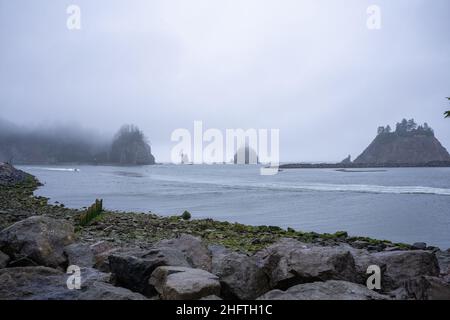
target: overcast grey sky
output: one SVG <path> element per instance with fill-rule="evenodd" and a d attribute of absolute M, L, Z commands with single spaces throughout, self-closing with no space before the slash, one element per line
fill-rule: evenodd
<path fill-rule="evenodd" d="M 56 123 L 76 123 L 110 134 L 124 123 L 134 123 L 142 129 L 151 141 L 157 161 L 168 161 L 170 157 L 170 133 L 177 128 L 192 129 L 194 120 L 202 120 L 206 128 L 280 128 L 281 161 L 338 161 L 350 154 L 355 158 L 374 138 L 378 125 L 394 124 L 405 117 L 430 124 L 445 147 L 450 148 L 450 121 L 443 119 L 443 112 L 448 105 L 444 98 L 450 95 L 450 0 L 211 0 L 77 0 L 65 1 L 43 0 L 0 0 L 0 117 L 22 125 L 37 125 Z M 369 30 L 366 26 L 367 6 L 377 4 L 382 12 L 382 30 Z M 71 31 L 66 28 L 67 6 L 75 4 L 81 8 L 81 31 Z"/>

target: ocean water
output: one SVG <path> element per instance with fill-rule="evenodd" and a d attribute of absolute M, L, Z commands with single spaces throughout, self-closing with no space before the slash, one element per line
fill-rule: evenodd
<path fill-rule="evenodd" d="M 343 172 L 332 169 L 297 169 L 285 170 L 274 176 L 260 176 L 258 166 L 213 165 L 193 166 L 159 165 L 138 167 L 88 166 L 23 166 L 20 168 L 35 175 L 44 185 L 36 193 L 74 208 L 79 208 L 90 205 L 96 198 L 104 198 L 104 205 L 109 209 L 124 211 L 151 212 L 163 215 L 181 214 L 185 210 L 191 211 L 193 218 L 207 218 L 256 225 L 270 225 L 293 228 L 304 231 L 329 232 L 344 230 L 351 234 L 408 243 L 422 241 L 444 249 L 450 247 L 450 168 L 392 168 L 375 172 Z"/>

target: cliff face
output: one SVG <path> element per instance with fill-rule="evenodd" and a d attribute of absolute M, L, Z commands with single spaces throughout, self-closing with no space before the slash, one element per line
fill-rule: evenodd
<path fill-rule="evenodd" d="M 378 136 L 374 140 L 368 147 L 359 157 L 355 159 L 354 163 L 359 164 L 424 164 L 432 162 L 450 161 L 450 156 L 447 150 L 441 144 L 435 136 L 433 130 L 426 125 L 417 127 L 413 120 L 408 121 L 409 125 L 404 122 L 397 124 L 397 130 L 391 133 L 389 127 L 386 128 L 380 127 Z"/>

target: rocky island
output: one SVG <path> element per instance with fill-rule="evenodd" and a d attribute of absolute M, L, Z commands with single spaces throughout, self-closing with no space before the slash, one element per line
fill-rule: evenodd
<path fill-rule="evenodd" d="M 155 158 L 152 154 L 150 145 L 144 134 L 136 125 L 123 125 L 112 138 L 104 138 L 92 131 L 76 127 L 74 128 L 68 126 L 33 129 L 19 127 L 13 124 L 0 119 L 0 161 L 21 164 L 63 164 L 67 163 L 78 164 L 85 164 L 140 165 L 155 165 Z"/>
<path fill-rule="evenodd" d="M 388 124 L 386 127 L 379 127 L 377 136 L 367 148 L 352 163 L 350 155 L 340 163 L 305 164 L 307 163 L 295 164 L 288 164 L 280 166 L 280 168 L 368 168 L 391 167 L 450 167 L 450 155 L 435 136 L 434 131 L 426 122 L 422 125 L 417 125 L 414 119 L 408 120 L 404 119 L 398 123 L 394 132 Z"/>
<path fill-rule="evenodd" d="M 344 231 L 328 234 L 310 233 L 270 226 L 253 226 L 210 220 L 189 220 L 190 215 L 163 217 L 152 214 L 101 211 L 87 223 L 79 218 L 87 213 L 84 209 L 76 210 L 66 208 L 62 205 L 49 205 L 48 199 L 32 195 L 39 183 L 33 176 L 17 170 L 7 164 L 0 164 L 0 239 L 0 299 L 112 300 L 181 299 L 295 300 L 334 299 L 339 300 L 450 299 L 450 252 L 421 243 L 410 245 L 393 243 L 389 241 L 350 236 Z M 369 290 L 366 285 L 368 265 L 378 265 L 381 270 L 381 290 Z M 80 283 L 70 282 L 71 273 L 66 270 L 79 270 Z"/>

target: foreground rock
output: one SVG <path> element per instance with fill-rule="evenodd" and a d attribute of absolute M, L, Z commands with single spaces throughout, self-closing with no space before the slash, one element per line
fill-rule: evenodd
<path fill-rule="evenodd" d="M 15 300 L 20 299 L 33 300 L 37 299 L 48 300 L 61 300 L 76 299 L 76 292 L 67 289 L 66 281 L 63 273 L 60 271 L 46 267 L 24 267 L 20 268 L 9 268 L 0 270 L 0 299 L 5 300 Z"/>
<path fill-rule="evenodd" d="M 419 300 L 450 300 L 450 283 L 447 282 L 440 278 L 427 276 L 422 276 L 414 279 L 409 280 L 405 283 L 405 287 L 406 297 L 402 298 L 407 298 Z"/>
<path fill-rule="evenodd" d="M 382 287 L 383 291 L 395 290 L 396 289 L 403 286 L 406 282 L 421 276 L 427 276 L 438 277 L 440 272 L 438 262 L 436 257 L 432 252 L 419 250 L 412 251 L 405 251 L 383 252 L 372 254 L 373 261 L 382 268 Z"/>
<path fill-rule="evenodd" d="M 306 245 L 295 240 L 291 239 L 284 239 L 279 242 L 258 253 L 257 256 L 262 259 L 263 268 L 270 278 L 270 284 L 271 288 L 285 289 L 297 284 L 317 281 L 336 280 L 346 280 L 352 282 L 356 282 L 356 271 L 354 259 L 350 252 L 340 247 L 323 247 Z"/>
<path fill-rule="evenodd" d="M 2 252 L 0 250 L 0 269 L 5 268 L 8 264 L 8 263 L 10 260 L 9 256 L 8 256 Z"/>
<path fill-rule="evenodd" d="M 119 288 L 105 282 L 109 279 L 109 276 L 94 269 L 81 269 L 81 290 L 70 290 L 67 285 L 68 275 L 58 270 L 46 267 L 22 267 L 20 268 L 9 268 L 0 270 L 0 300 L 81 300 L 85 299 L 90 300 L 135 300 L 146 299 L 142 295 L 135 293 L 123 288 Z"/>
<path fill-rule="evenodd" d="M 67 257 L 69 265 L 76 265 L 80 267 L 85 267 L 89 268 L 94 267 L 95 263 L 95 258 L 92 250 L 90 246 L 85 244 L 78 243 L 74 243 L 69 245 L 64 248 L 64 252 Z"/>
<path fill-rule="evenodd" d="M 67 259 L 64 253 L 64 247 L 73 242 L 75 237 L 73 226 L 64 221 L 57 220 L 44 216 L 34 216 L 16 223 L 0 232 L 0 250 L 9 255 L 13 263 L 17 266 L 37 265 L 57 268 L 58 267 L 64 267 L 67 263 Z"/>
<path fill-rule="evenodd" d="M 332 280 L 324 282 L 317 282 L 298 285 L 290 288 L 286 291 L 277 290 L 273 290 L 260 297 L 258 300 L 386 300 L 390 298 L 388 297 L 377 293 L 362 285 L 343 281 L 337 281 Z"/>
<path fill-rule="evenodd" d="M 149 283 L 154 286 L 162 299 L 167 300 L 195 300 L 214 295 L 219 297 L 220 293 L 220 283 L 218 277 L 202 269 L 195 269 L 183 267 L 158 267 L 153 273 L 150 279 Z"/>
<path fill-rule="evenodd" d="M 149 279 L 155 269 L 161 266 L 177 266 L 190 267 L 186 257 L 182 252 L 171 248 L 158 248 L 147 251 L 137 250 L 126 251 L 109 255 L 109 264 L 115 284 L 143 294 L 147 296 L 152 296 L 156 294 L 156 292 L 153 286 L 149 284 Z"/>
<path fill-rule="evenodd" d="M 450 249 L 449 249 L 445 251 L 440 251 L 436 252 L 436 256 L 438 260 L 440 269 L 441 275 L 445 277 L 446 276 L 450 276 Z"/>
<path fill-rule="evenodd" d="M 89 287 L 89 289 L 81 293 L 78 298 L 80 300 L 146 300 L 146 297 L 138 293 L 136 293 L 124 288 L 114 286 L 108 283 L 96 281 Z"/>
<path fill-rule="evenodd" d="M 219 277 L 222 288 L 222 296 L 229 299 L 253 300 L 269 290 L 269 283 L 267 275 L 265 273 L 254 257 L 250 257 L 244 254 L 237 253 L 224 250 L 223 252 L 217 252 L 213 253 L 213 263 L 212 272 Z"/>
<path fill-rule="evenodd" d="M 205 245 L 200 238 L 185 234 L 183 234 L 176 239 L 163 240 L 157 243 L 155 247 L 163 247 L 172 248 L 183 252 L 193 267 L 203 269 L 207 271 L 211 271 L 211 266 L 212 262 L 211 253 Z"/>

